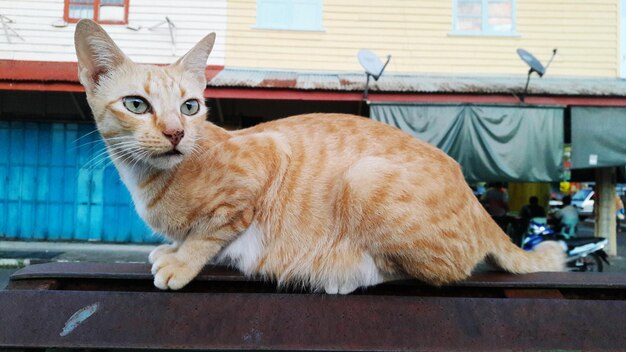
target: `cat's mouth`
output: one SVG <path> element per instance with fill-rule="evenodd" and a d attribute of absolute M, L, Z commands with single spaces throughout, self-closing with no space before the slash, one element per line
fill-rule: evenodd
<path fill-rule="evenodd" d="M 176 156 L 182 156 L 183 154 L 183 153 L 175 148 L 163 153 L 157 154 L 154 157 L 158 158 Z"/>

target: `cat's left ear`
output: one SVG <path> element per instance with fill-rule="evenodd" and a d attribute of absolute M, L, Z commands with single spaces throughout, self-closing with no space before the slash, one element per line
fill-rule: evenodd
<path fill-rule="evenodd" d="M 175 63 L 172 65 L 181 67 L 185 71 L 191 72 L 202 85 L 206 85 L 205 69 L 208 58 L 213 48 L 216 36 L 215 33 L 210 33 L 201 40 L 188 52 Z"/>

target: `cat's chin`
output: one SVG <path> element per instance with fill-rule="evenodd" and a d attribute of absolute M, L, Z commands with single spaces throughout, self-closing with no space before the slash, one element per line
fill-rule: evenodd
<path fill-rule="evenodd" d="M 184 154 L 180 153 L 176 154 L 171 154 L 161 155 L 148 158 L 148 163 L 153 167 L 162 170 L 167 170 L 172 168 L 182 162 L 184 158 Z"/>

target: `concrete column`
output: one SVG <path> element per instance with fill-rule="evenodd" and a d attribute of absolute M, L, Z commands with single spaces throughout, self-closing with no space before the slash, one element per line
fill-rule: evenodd
<path fill-rule="evenodd" d="M 596 194 L 596 198 L 594 206 L 594 211 L 596 215 L 595 234 L 596 237 L 604 237 L 609 239 L 608 254 L 612 256 L 617 255 L 616 218 L 616 212 L 614 199 L 616 194 L 615 168 L 598 168 L 596 171 L 596 185 L 595 190 Z"/>

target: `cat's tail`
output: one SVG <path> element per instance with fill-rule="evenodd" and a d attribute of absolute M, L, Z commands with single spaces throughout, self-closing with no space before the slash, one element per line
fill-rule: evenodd
<path fill-rule="evenodd" d="M 500 228 L 494 221 L 493 226 L 489 226 L 491 233 L 495 235 L 493 241 L 493 247 L 488 256 L 491 263 L 506 271 L 513 273 L 520 274 L 536 272 L 557 271 L 563 271 L 565 268 L 566 254 L 561 244 L 555 241 L 545 241 L 539 244 L 531 251 L 526 251 L 515 245 L 505 233 Z"/>

